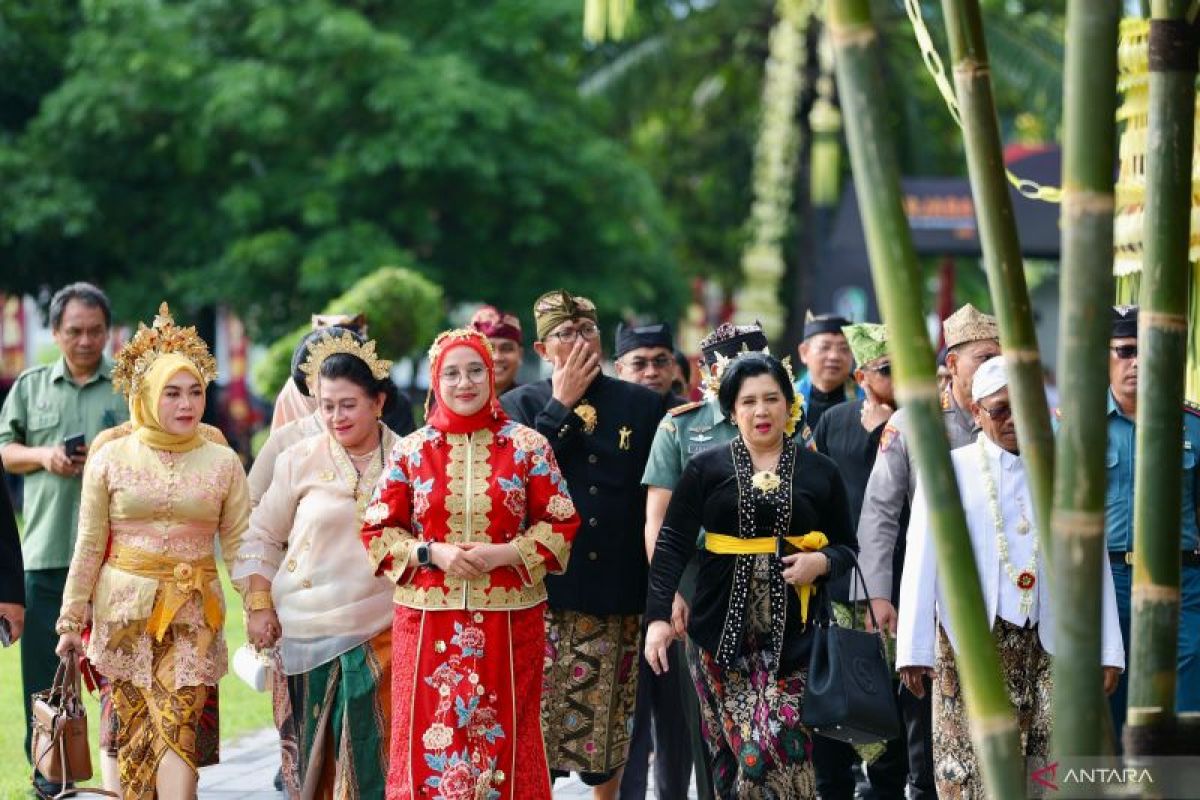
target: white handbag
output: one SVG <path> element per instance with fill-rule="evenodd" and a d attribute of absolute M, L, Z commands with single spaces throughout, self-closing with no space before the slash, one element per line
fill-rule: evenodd
<path fill-rule="evenodd" d="M 271 673 L 273 669 L 273 662 L 272 651 L 261 652 L 247 642 L 236 650 L 233 657 L 233 669 L 236 675 L 251 688 L 258 692 L 265 692 L 271 685 Z"/>

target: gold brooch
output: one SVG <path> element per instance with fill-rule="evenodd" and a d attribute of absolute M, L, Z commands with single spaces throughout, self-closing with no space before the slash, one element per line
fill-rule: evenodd
<path fill-rule="evenodd" d="M 766 470 L 755 473 L 752 477 L 751 480 L 752 485 L 761 492 L 766 493 L 778 489 L 781 484 L 780 476 L 773 471 Z"/>
<path fill-rule="evenodd" d="M 574 412 L 583 420 L 585 432 L 589 434 L 593 433 L 596 427 L 598 420 L 598 415 L 596 409 L 585 399 L 574 408 Z"/>

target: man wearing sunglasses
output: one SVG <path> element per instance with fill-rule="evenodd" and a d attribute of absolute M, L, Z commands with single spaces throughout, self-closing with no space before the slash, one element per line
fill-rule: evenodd
<path fill-rule="evenodd" d="M 622 766 L 626 763 L 639 671 L 631 668 L 641 651 L 641 616 L 645 607 L 648 567 L 643 541 L 647 495 L 641 480 L 656 429 L 667 410 L 663 396 L 637 384 L 601 374 L 602 347 L 596 307 L 590 300 L 559 289 L 541 296 L 534 305 L 538 355 L 554 367 L 550 379 L 512 389 L 500 399 L 505 410 L 516 421 L 536 429 L 549 440 L 582 521 L 565 574 L 545 578 L 548 594 L 546 688 L 542 701 L 544 738 L 549 765 L 555 777 L 577 771 L 598 800 L 617 797 Z"/>
<path fill-rule="evenodd" d="M 896 607 L 904 552 L 909 508 L 916 486 L 916 466 L 905 438 L 906 411 L 902 408 L 890 417 L 881 434 L 879 448 L 866 489 L 857 532 L 860 548 L 859 558 L 876 621 L 895 635 Z M 974 442 L 977 425 L 971 413 L 973 381 L 977 368 L 1000 353 L 996 320 L 968 303 L 943 322 L 943 333 L 947 350 L 946 363 L 952 379 L 941 395 L 943 417 L 951 449 Z M 933 782 L 931 746 L 931 709 L 927 691 L 923 700 L 906 690 L 900 694 L 908 740 L 910 796 L 916 800 L 936 797 Z"/>
<path fill-rule="evenodd" d="M 878 324 L 861 323 L 842 326 L 841 331 L 848 343 L 857 367 L 854 376 L 856 383 L 865 393 L 865 397 L 838 404 L 826 411 L 814 428 L 814 440 L 818 451 L 834 460 L 845 482 L 852 520 L 856 525 L 862 508 L 863 498 L 883 431 L 895 408 L 886 326 Z M 813 759 L 818 793 L 823 800 L 851 800 L 855 795 L 854 766 L 858 759 L 852 745 L 819 736 L 813 739 Z M 904 737 L 887 742 L 885 751 L 867 769 L 870 790 L 863 796 L 903 799 L 908 771 L 908 760 Z M 849 602 L 850 574 L 829 583 L 832 600 L 844 604 Z"/>
<path fill-rule="evenodd" d="M 1113 308 L 1109 360 L 1110 390 L 1108 400 L 1106 527 L 1107 546 L 1115 585 L 1121 632 L 1127 649 L 1130 639 L 1132 565 L 1134 545 L 1133 519 L 1138 367 L 1138 306 L 1118 306 Z M 1200 452 L 1200 407 L 1185 401 L 1183 419 L 1181 550 L 1181 585 L 1177 657 L 1176 712 L 1200 712 L 1200 538 L 1198 534 L 1197 511 L 1200 504 L 1200 468 L 1196 465 Z M 1118 749 L 1126 716 L 1128 676 L 1122 675 L 1116 691 L 1110 699 Z"/>

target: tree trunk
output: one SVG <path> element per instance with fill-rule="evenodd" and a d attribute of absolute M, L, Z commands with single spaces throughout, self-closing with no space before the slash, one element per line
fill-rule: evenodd
<path fill-rule="evenodd" d="M 827 12 L 854 179 L 866 236 L 875 288 L 889 333 L 889 345 L 897 398 L 905 405 L 911 426 L 910 445 L 915 451 L 919 479 L 930 506 L 936 544 L 939 579 L 945 581 L 950 613 L 956 621 L 959 648 L 956 655 L 974 744 L 990 797 L 1024 797 L 1025 785 L 1017 724 L 1008 696 L 986 616 L 978 574 L 953 469 L 934 377 L 934 360 L 919 302 L 913 302 L 924 295 L 921 275 L 903 208 L 898 171 L 882 98 L 887 96 L 879 70 L 876 29 L 872 25 L 868 0 L 830 0 Z"/>
<path fill-rule="evenodd" d="M 1180 479 L 1182 407 L 1187 334 L 1188 262 L 1197 59 L 1195 35 L 1186 18 L 1189 0 L 1153 0 L 1149 52 L 1149 144 L 1146 155 L 1145 255 L 1141 280 L 1139 326 L 1139 363 L 1134 518 L 1135 541 L 1128 721 L 1124 737 L 1129 754 L 1169 754 L 1173 741 L 1180 578 L 1182 483 Z"/>
<path fill-rule="evenodd" d="M 1053 561 L 1050 521 L 1054 472 L 1054 437 L 1050 423 L 1035 328 L 1007 178 L 978 0 L 942 0 L 950 47 L 956 93 L 963 125 L 968 165 L 986 272 L 1008 371 L 1010 395 L 1045 561 Z"/>
<path fill-rule="evenodd" d="M 1052 566 L 1056 629 L 1053 758 L 1097 755 L 1109 749 L 1111 725 L 1102 692 L 1101 651 L 1101 575 L 1107 555 L 1105 541 L 1107 350 L 1111 327 L 1109 308 L 1114 291 L 1112 271 L 1114 191 L 1115 125 L 1102 123 L 1116 119 L 1116 62 L 1121 0 L 1070 0 L 1067 6 L 1064 100 L 1061 307 L 1059 325 L 1060 398 L 1062 417 L 1057 443 L 1052 529 L 1055 552 Z"/>

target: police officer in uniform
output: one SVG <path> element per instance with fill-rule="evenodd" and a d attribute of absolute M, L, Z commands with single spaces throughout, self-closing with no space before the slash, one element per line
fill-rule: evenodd
<path fill-rule="evenodd" d="M 1109 360 L 1109 373 L 1106 516 L 1106 539 L 1117 598 L 1118 617 L 1126 653 L 1130 648 L 1134 492 L 1138 358 L 1138 306 L 1117 306 L 1113 310 Z M 1183 429 L 1180 603 L 1177 658 L 1176 712 L 1200 712 L 1200 534 L 1196 513 L 1200 505 L 1200 407 L 1190 402 L 1184 402 Z M 1118 749 L 1126 716 L 1128 673 L 1123 673 L 1110 700 Z"/>
<path fill-rule="evenodd" d="M 547 436 L 583 522 L 575 538 L 566 574 L 546 577 L 548 594 L 546 690 L 543 699 L 543 723 L 549 767 L 557 776 L 577 771 L 598 798 L 615 798 L 626 758 L 636 694 L 637 670 L 629 668 L 640 654 L 640 633 L 647 588 L 647 561 L 644 550 L 645 494 L 640 482 L 657 425 L 666 411 L 664 397 L 642 386 L 603 375 L 600 370 L 601 346 L 595 304 L 560 289 L 543 295 L 533 306 L 538 339 L 534 346 L 540 357 L 555 366 L 551 379 L 515 388 L 500 399 L 511 418 Z"/>
<path fill-rule="evenodd" d="M 903 407 L 894 413 L 882 432 L 876 460 L 868 480 L 858 525 L 859 558 L 875 619 L 894 636 L 896 629 L 896 604 L 899 594 L 900 572 L 893 564 L 902 564 L 904 540 L 899 534 L 906 528 L 909 507 L 916 485 L 916 467 L 905 439 L 907 416 Z M 945 424 L 951 449 L 973 442 L 977 428 L 970 412 L 972 379 L 978 366 L 1000 353 L 996 319 L 966 304 L 942 323 L 947 352 L 946 362 L 952 378 L 941 398 Z M 936 797 L 932 772 L 930 691 L 920 700 L 905 689 L 900 693 L 909 749 L 909 780 L 914 800 Z"/>

